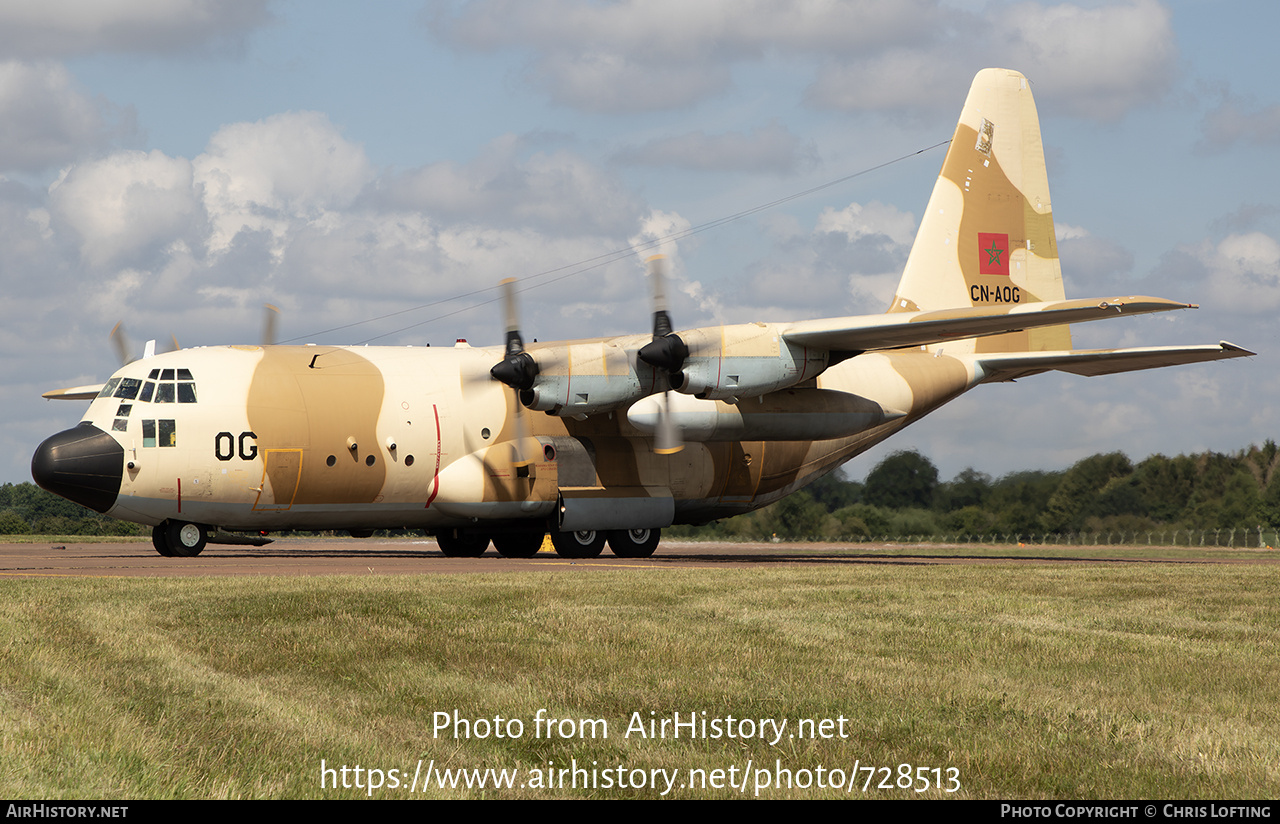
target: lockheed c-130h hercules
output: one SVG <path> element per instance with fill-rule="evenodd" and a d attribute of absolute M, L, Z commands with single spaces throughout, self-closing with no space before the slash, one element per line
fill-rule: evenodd
<path fill-rule="evenodd" d="M 548 533 L 561 556 L 593 557 L 607 544 L 619 556 L 644 557 L 655 551 L 661 528 L 739 515 L 781 499 L 976 385 L 1056 370 L 1089 376 L 1252 355 L 1232 344 L 1075 351 L 1068 323 L 1195 307 L 1143 295 L 1066 300 L 1062 283 L 1037 113 L 1027 81 L 1017 72 L 988 68 L 973 83 L 891 306 L 885 315 L 674 329 L 664 303 L 661 258 L 650 261 L 656 303 L 652 334 L 526 345 L 516 329 L 513 284 L 507 281 L 508 330 L 505 348 L 348 347 L 323 345 L 202 347 L 146 356 L 121 368 L 106 384 L 47 393 L 45 397 L 93 399 L 81 423 L 42 442 L 32 461 L 33 478 L 43 487 L 107 515 L 152 526 L 155 548 L 164 556 L 190 556 L 235 532 L 339 528 L 366 535 L 376 528 L 418 528 L 433 533 L 446 556 L 479 556 L 491 542 L 503 556 L 532 557 Z"/>

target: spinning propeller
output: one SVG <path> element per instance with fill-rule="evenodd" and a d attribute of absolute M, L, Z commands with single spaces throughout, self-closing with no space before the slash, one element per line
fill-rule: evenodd
<path fill-rule="evenodd" d="M 117 358 L 122 367 L 140 358 L 134 356 L 122 321 L 117 323 L 109 334 L 109 338 L 115 350 Z M 152 339 L 146 342 L 141 359 L 149 358 L 156 354 L 156 341 Z M 172 338 L 172 348 L 165 351 L 176 351 L 181 349 L 175 334 Z"/>
<path fill-rule="evenodd" d="M 669 404 L 671 384 L 679 382 L 681 369 L 689 353 L 688 347 L 681 338 L 673 333 L 665 296 L 665 283 L 667 268 L 667 258 L 662 255 L 654 255 L 646 261 L 649 276 L 653 284 L 654 302 L 654 328 L 652 341 L 641 348 L 638 353 L 639 359 L 649 365 L 666 373 L 668 388 L 664 389 L 655 439 L 654 451 L 660 454 L 674 454 L 684 448 L 679 428 L 671 418 Z"/>
<path fill-rule="evenodd" d="M 660 454 L 673 454 L 684 448 L 680 431 L 670 413 L 670 393 L 672 385 L 684 385 L 681 370 L 689 354 L 688 345 L 673 332 L 665 295 L 666 257 L 657 254 L 647 260 L 648 273 L 653 282 L 654 320 L 652 340 L 639 349 L 638 358 L 655 370 L 655 384 L 660 381 L 663 395 L 654 440 L 654 451 Z M 541 365 L 525 349 L 519 330 L 515 300 L 515 278 L 501 281 L 506 319 L 506 355 L 490 371 L 490 377 L 515 391 L 515 432 L 516 466 L 523 466 L 532 462 L 521 453 L 529 436 L 525 417 L 527 405 L 539 409 L 537 394 L 545 389 L 538 382 L 543 367 L 550 363 L 547 380 L 567 379 L 558 364 L 561 359 L 571 357 L 569 351 L 576 344 L 569 344 L 562 350 L 540 350 Z M 640 382 L 633 382 L 634 389 L 617 396 L 617 406 L 604 405 L 596 411 L 619 409 L 645 396 Z M 552 412 L 581 418 L 590 413 L 577 414 L 562 411 L 557 405 Z M 584 380 L 602 380 L 593 373 Z M 580 397 L 585 400 L 590 390 L 584 389 Z M 640 381 L 636 374 L 632 374 L 631 381 Z"/>
<path fill-rule="evenodd" d="M 526 411 L 520 396 L 521 392 L 531 390 L 540 371 L 537 362 L 524 349 L 524 343 L 520 333 L 515 298 L 516 278 L 507 278 L 502 281 L 506 328 L 506 357 L 489 371 L 492 378 L 512 388 L 514 392 L 515 425 L 514 442 L 515 457 L 514 464 L 518 467 L 528 466 L 533 461 L 524 454 L 525 442 L 530 432 L 525 415 Z"/>
<path fill-rule="evenodd" d="M 113 327 L 108 336 L 114 349 L 121 367 L 140 359 L 134 355 L 122 320 Z M 275 344 L 278 319 L 281 313 L 279 308 L 271 304 L 264 304 L 264 322 L 261 345 L 266 346 Z M 156 341 L 153 339 L 146 342 L 141 359 L 149 358 L 157 354 Z M 182 348 L 175 335 L 171 335 L 171 348 L 163 351 L 177 351 Z"/>

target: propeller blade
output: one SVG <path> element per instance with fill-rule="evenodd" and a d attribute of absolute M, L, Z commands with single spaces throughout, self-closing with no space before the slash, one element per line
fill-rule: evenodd
<path fill-rule="evenodd" d="M 665 282 L 668 270 L 667 256 L 659 254 L 652 256 L 646 260 L 647 274 L 651 281 L 653 289 L 654 323 L 653 336 L 655 340 L 671 333 L 673 329 L 667 309 L 667 303 L 665 293 Z"/>
<path fill-rule="evenodd" d="M 654 297 L 654 328 L 652 341 L 639 349 L 638 356 L 646 364 L 665 371 L 674 378 L 675 374 L 681 369 L 689 353 L 688 347 L 678 335 L 673 334 L 673 328 L 667 308 L 665 293 L 665 283 L 667 271 L 667 258 L 662 255 L 654 255 L 646 260 L 648 275 L 652 281 Z"/>
<path fill-rule="evenodd" d="M 123 322 L 121 321 L 114 326 L 109 335 L 109 338 L 116 352 L 117 358 L 122 366 L 126 365 L 134 360 L 131 354 L 129 343 L 123 326 Z"/>
<path fill-rule="evenodd" d="M 525 416 L 526 410 L 520 398 L 521 391 L 531 389 L 539 371 L 537 363 L 524 350 L 524 343 L 519 331 L 519 323 L 516 299 L 516 278 L 506 278 L 499 283 L 503 293 L 506 357 L 490 370 L 491 377 L 513 389 L 514 414 L 513 463 L 516 467 L 526 467 L 534 461 L 525 454 L 526 442 L 530 435 L 528 422 Z"/>
<path fill-rule="evenodd" d="M 655 437 L 654 451 L 658 454 L 675 454 L 682 450 L 684 446 L 680 430 L 670 415 L 669 406 L 670 393 L 667 391 L 663 393 L 663 401 L 660 408 L 658 427 Z"/>
<path fill-rule="evenodd" d="M 489 371 L 492 378 L 518 391 L 531 389 L 540 370 L 536 360 L 524 351 L 523 339 L 520 334 L 515 298 L 516 278 L 509 278 L 502 281 L 506 334 L 506 357 Z M 520 400 L 517 394 L 517 405 Z"/>
<path fill-rule="evenodd" d="M 276 335 L 277 320 L 280 314 L 279 308 L 271 304 L 264 304 L 264 323 L 261 342 L 263 346 L 275 345 Z"/>
<path fill-rule="evenodd" d="M 638 350 L 639 359 L 653 367 L 667 372 L 669 384 L 675 381 L 689 353 L 688 347 L 680 337 L 674 333 L 666 302 L 665 285 L 668 272 L 668 261 L 664 255 L 654 255 L 646 260 L 647 273 L 651 280 L 653 289 L 653 340 Z M 671 416 L 669 408 L 670 390 L 664 390 L 662 402 L 660 406 L 658 427 L 655 433 L 654 452 L 658 454 L 673 454 L 682 450 L 684 446 L 680 429 Z"/>
<path fill-rule="evenodd" d="M 515 290 L 516 278 L 507 278 L 500 282 L 503 293 L 505 328 L 506 336 L 505 340 L 507 356 L 523 353 L 524 349 L 523 340 L 519 332 L 518 314 L 516 304 Z"/>
<path fill-rule="evenodd" d="M 517 393 L 515 400 L 515 409 L 513 453 L 513 464 L 517 467 L 524 467 L 534 462 L 527 453 L 526 446 L 531 435 L 528 422 L 526 417 L 527 411 L 520 401 Z"/>

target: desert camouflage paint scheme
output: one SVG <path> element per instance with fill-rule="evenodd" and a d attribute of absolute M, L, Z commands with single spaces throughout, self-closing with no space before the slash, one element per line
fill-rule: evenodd
<path fill-rule="evenodd" d="M 153 526 L 157 551 L 190 556 L 233 531 L 418 528 L 434 533 L 447 555 L 479 555 L 492 539 L 502 554 L 529 557 L 549 531 L 560 554 L 584 558 L 599 553 L 606 537 L 615 553 L 634 557 L 652 553 L 661 527 L 733 516 L 777 501 L 978 384 L 1055 370 L 1094 375 L 1250 355 L 1232 344 L 1111 350 L 1072 350 L 1068 323 L 1193 307 L 1149 296 L 1065 299 L 1035 105 L 1025 78 L 1016 72 L 989 68 L 976 76 L 891 307 L 886 315 L 717 327 L 589 341 L 533 344 L 523 351 L 533 365 L 523 386 L 493 368 L 513 351 L 486 347 L 209 346 L 147 357 L 123 367 L 106 385 L 47 393 L 47 397 L 94 398 L 81 424 L 46 440 L 33 458 L 33 475 L 42 486 L 108 515 Z M 657 361 L 640 350 L 666 336 L 680 353 Z M 684 448 L 655 448 L 667 424 L 679 431 Z"/>

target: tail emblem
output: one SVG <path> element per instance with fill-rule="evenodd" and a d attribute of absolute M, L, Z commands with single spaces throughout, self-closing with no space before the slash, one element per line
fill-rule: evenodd
<path fill-rule="evenodd" d="M 978 235 L 979 257 L 979 274 L 1009 276 L 1009 238 L 1007 233 L 980 233 Z"/>

